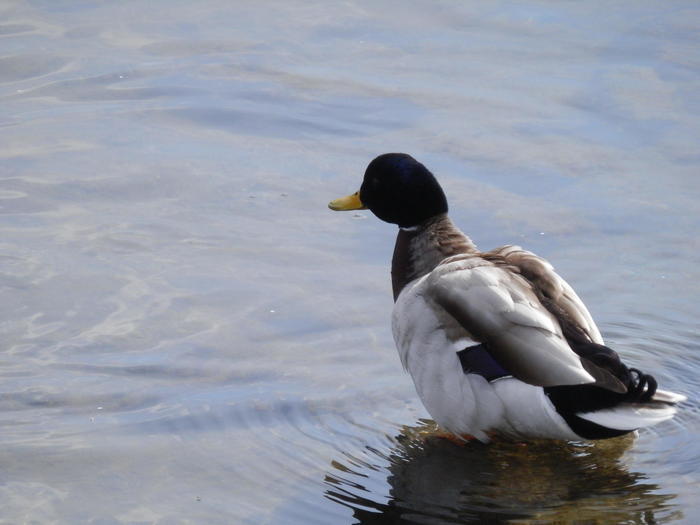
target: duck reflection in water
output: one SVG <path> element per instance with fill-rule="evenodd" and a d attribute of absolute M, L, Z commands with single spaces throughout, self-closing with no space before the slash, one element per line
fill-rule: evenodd
<path fill-rule="evenodd" d="M 471 442 L 461 446 L 436 436 L 436 426 L 427 421 L 416 427 L 405 427 L 396 439 L 396 446 L 385 459 L 389 466 L 377 467 L 348 456 L 349 461 L 332 463 L 334 468 L 325 478 L 327 498 L 352 509 L 359 524 L 400 523 L 495 523 L 513 520 L 517 523 L 661 523 L 683 518 L 672 502 L 674 495 L 661 493 L 658 485 L 645 481 L 645 475 L 628 471 L 620 459 L 635 439 L 630 436 L 592 443 L 537 441 L 528 443 L 494 442 L 489 445 Z M 387 497 L 367 491 L 367 481 L 386 468 L 390 491 Z"/>

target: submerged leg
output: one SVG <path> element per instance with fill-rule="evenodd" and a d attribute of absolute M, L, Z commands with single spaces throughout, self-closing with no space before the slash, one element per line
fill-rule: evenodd
<path fill-rule="evenodd" d="M 479 441 L 474 436 L 467 434 L 456 434 L 442 430 L 437 430 L 432 436 L 440 439 L 444 439 L 449 441 L 457 445 L 462 446 L 474 441 Z"/>

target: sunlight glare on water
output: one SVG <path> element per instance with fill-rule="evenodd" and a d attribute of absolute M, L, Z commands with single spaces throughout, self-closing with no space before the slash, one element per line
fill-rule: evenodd
<path fill-rule="evenodd" d="M 264 2 L 89 2 L 78 0 L 9 0 L 0 5 L 0 162 L 0 287 L 2 295 L 0 362 L 0 523 L 474 523 L 493 522 L 698 523 L 699 414 L 698 257 L 700 9 L 694 2 Z M 629 437 L 594 444 L 545 442 L 455 445 L 438 437 L 397 358 L 390 330 L 391 294 L 389 266 L 396 231 L 365 212 L 333 214 L 325 206 L 330 199 L 356 191 L 368 160 L 386 151 L 407 151 L 429 166 L 445 187 L 453 218 L 484 250 L 514 242 L 549 259 L 585 300 L 609 343 L 631 364 L 655 375 L 662 387 L 689 396 L 675 419 Z"/>

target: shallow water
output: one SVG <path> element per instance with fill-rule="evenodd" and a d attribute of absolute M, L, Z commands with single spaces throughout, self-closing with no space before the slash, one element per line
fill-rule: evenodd
<path fill-rule="evenodd" d="M 700 457 L 698 308 L 699 220 L 700 7 L 694 2 L 552 3 L 406 2 L 101 2 L 37 0 L 0 5 L 0 216 L 0 285 L 2 292 L 0 375 L 0 520 L 4 523 L 471 523 L 476 522 L 697 523 Z M 690 396 L 676 419 L 630 437 L 599 443 L 472 444 L 461 448 L 438 438 L 395 354 L 389 324 L 392 303 L 388 271 L 395 230 L 364 212 L 336 214 L 325 209 L 329 200 L 357 189 L 367 161 L 385 151 L 409 151 L 435 171 L 450 198 L 452 216 L 484 249 L 515 242 L 550 259 L 587 302 L 605 337 L 629 363 L 654 373 L 663 387 Z"/>

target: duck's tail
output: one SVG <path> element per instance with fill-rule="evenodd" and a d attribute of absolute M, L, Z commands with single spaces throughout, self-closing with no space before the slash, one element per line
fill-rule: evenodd
<path fill-rule="evenodd" d="M 673 405 L 687 400 L 687 397 L 685 395 L 667 391 L 657 390 L 652 399 L 654 401 L 659 401 L 657 402 Z"/>
<path fill-rule="evenodd" d="M 545 392 L 557 410 L 574 432 L 586 439 L 598 439 L 619 436 L 640 428 L 654 425 L 673 417 L 676 412 L 675 405 L 687 399 L 683 395 L 657 389 L 657 382 L 653 376 L 626 366 L 615 351 L 605 345 L 594 343 L 589 333 L 578 324 L 557 304 L 545 296 L 540 296 L 541 302 L 559 321 L 563 333 L 572 350 L 581 358 L 582 366 L 595 378 L 595 383 L 582 385 L 547 387 Z"/>
<path fill-rule="evenodd" d="M 581 357 L 583 365 L 596 377 L 596 383 L 580 385 L 570 385 L 544 388 L 547 394 L 558 412 L 576 434 L 586 439 L 600 439 L 614 437 L 625 434 L 637 429 L 654 425 L 671 418 L 676 412 L 675 404 L 687 399 L 683 395 L 657 389 L 657 382 L 651 375 L 645 374 L 638 369 L 626 367 L 621 361 L 617 353 L 608 347 L 587 341 L 569 340 L 571 347 Z"/>
<path fill-rule="evenodd" d="M 685 396 L 665 391 L 656 391 L 667 399 L 674 399 L 674 402 L 658 401 L 656 395 L 651 401 L 644 403 L 630 403 L 624 402 L 614 407 L 588 412 L 575 413 L 578 418 L 613 432 L 626 433 L 641 428 L 652 426 L 672 418 L 676 413 L 675 403 L 685 400 Z"/>
<path fill-rule="evenodd" d="M 687 399 L 682 395 L 665 391 L 657 390 L 648 401 L 619 399 L 624 397 L 592 385 L 575 385 L 577 386 L 547 387 L 545 391 L 557 411 L 565 419 L 571 430 L 584 439 L 604 439 L 620 436 L 641 428 L 652 426 L 672 418 L 676 413 L 676 404 Z M 607 397 L 606 402 L 600 403 L 601 396 Z"/>

